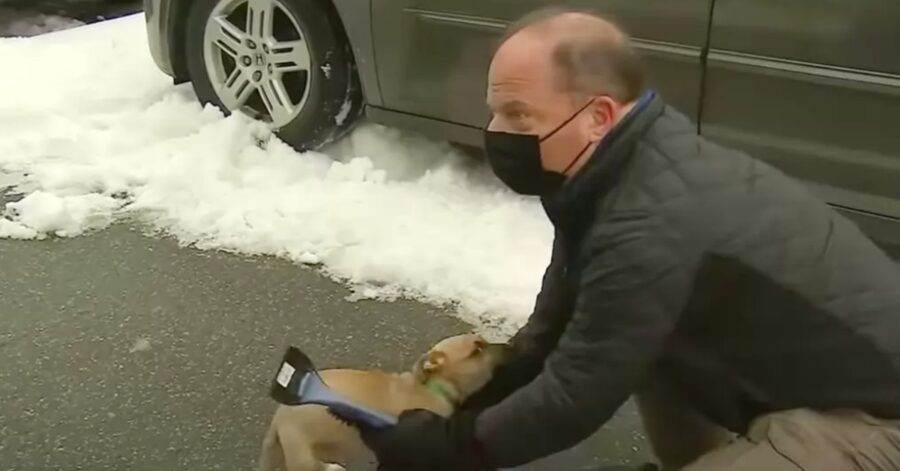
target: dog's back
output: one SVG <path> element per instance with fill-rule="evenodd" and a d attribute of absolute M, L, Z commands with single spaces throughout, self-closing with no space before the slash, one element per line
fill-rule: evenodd
<path fill-rule="evenodd" d="M 358 460 L 371 457 L 371 453 L 361 439 L 356 429 L 337 420 L 324 407 L 316 405 L 278 406 L 264 439 L 259 464 L 260 471 L 326 471 L 329 463 L 349 465 Z M 396 416 L 406 409 L 423 408 L 447 416 L 452 413 L 452 406 L 439 400 L 411 378 L 408 374 L 395 374 L 376 371 L 335 369 L 320 371 L 322 378 L 329 387 L 342 396 L 372 409 Z M 282 443 L 290 443 L 287 448 Z"/>

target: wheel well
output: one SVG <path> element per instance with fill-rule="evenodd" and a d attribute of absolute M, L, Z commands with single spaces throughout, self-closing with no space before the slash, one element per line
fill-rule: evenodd
<path fill-rule="evenodd" d="M 349 37 L 344 27 L 343 22 L 336 8 L 331 0 L 314 0 L 318 3 L 325 9 L 333 26 L 340 36 L 344 43 L 350 53 L 350 60 L 355 64 L 356 60 L 349 42 Z"/>
<path fill-rule="evenodd" d="M 332 0 L 315 0 L 325 9 L 336 32 L 343 42 L 349 62 L 348 66 L 352 75 L 349 86 L 358 89 L 359 93 L 362 93 L 359 82 L 360 78 L 358 74 L 357 65 L 357 60 L 354 49 L 339 13 Z M 362 111 L 362 108 L 355 110 L 357 114 Z M 363 101 L 366 99 L 363 96 Z"/>
<path fill-rule="evenodd" d="M 174 19 L 174 23 L 170 28 L 171 42 L 172 65 L 176 83 L 182 83 L 190 80 L 187 65 L 187 58 L 185 42 L 188 15 L 191 4 L 191 0 L 173 0 L 170 17 Z"/>
<path fill-rule="evenodd" d="M 173 10 L 171 14 L 176 21 L 171 30 L 172 38 L 172 63 L 176 83 L 182 83 L 190 80 L 187 63 L 186 40 L 187 21 L 192 0 L 173 0 L 172 4 Z M 330 0 L 313 0 L 321 4 L 328 14 L 333 26 L 343 40 L 351 63 L 351 69 L 356 73 L 356 57 L 341 19 L 335 6 Z"/>

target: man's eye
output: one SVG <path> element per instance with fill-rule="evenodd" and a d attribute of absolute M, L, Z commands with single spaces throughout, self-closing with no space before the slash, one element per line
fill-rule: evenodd
<path fill-rule="evenodd" d="M 523 131 L 529 128 L 530 115 L 525 112 L 513 112 L 507 115 L 506 120 L 511 126 L 514 129 L 518 131 Z"/>

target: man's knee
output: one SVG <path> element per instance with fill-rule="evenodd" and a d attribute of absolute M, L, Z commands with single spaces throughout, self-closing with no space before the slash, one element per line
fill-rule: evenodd
<path fill-rule="evenodd" d="M 826 471 L 884 471 L 900 469 L 900 425 L 879 420 L 859 411 L 818 412 L 807 409 L 795 409 L 766 415 L 754 421 L 747 435 L 706 454 L 686 467 L 683 471 L 744 471 L 764 469 L 775 471 L 819 470 Z"/>
<path fill-rule="evenodd" d="M 664 471 L 679 469 L 704 454 L 727 442 L 730 437 L 729 432 L 708 420 L 686 402 L 678 391 L 660 376 L 655 376 L 647 380 L 639 392 L 634 396 L 644 427 L 657 458 L 661 463 Z"/>

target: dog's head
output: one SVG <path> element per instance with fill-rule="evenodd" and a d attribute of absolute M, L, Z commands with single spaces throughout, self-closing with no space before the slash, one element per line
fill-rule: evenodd
<path fill-rule="evenodd" d="M 455 402 L 461 402 L 479 390 L 492 378 L 495 368 L 505 361 L 509 351 L 508 344 L 490 343 L 477 334 L 465 334 L 444 339 L 419 358 L 413 368 L 413 373 L 417 381 L 424 384 L 435 383 L 448 385 L 452 390 L 450 394 L 455 395 Z"/>

